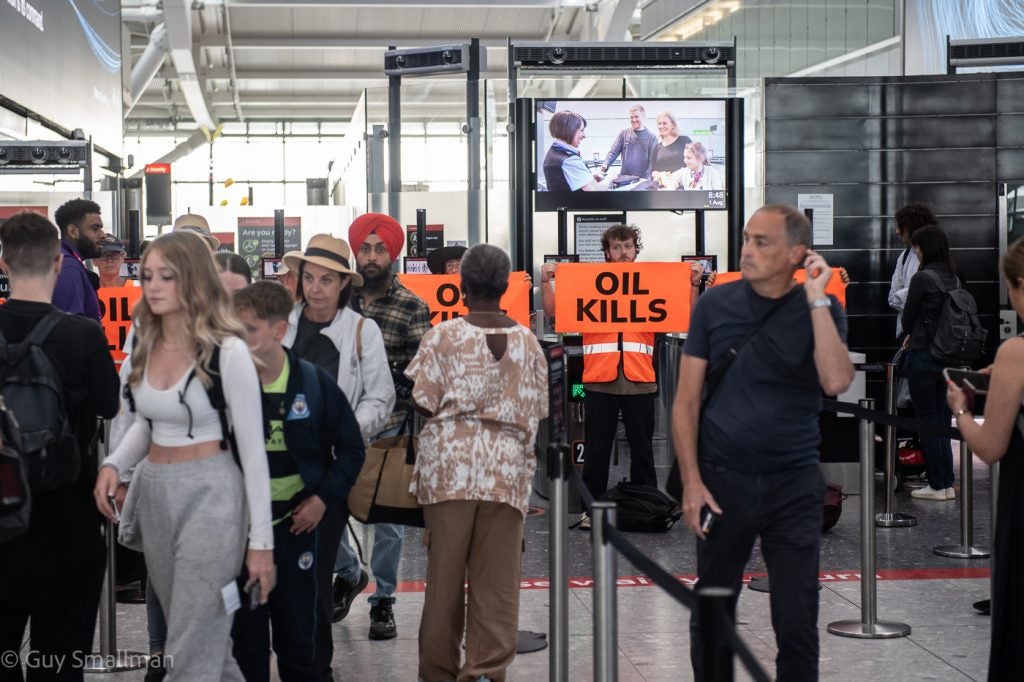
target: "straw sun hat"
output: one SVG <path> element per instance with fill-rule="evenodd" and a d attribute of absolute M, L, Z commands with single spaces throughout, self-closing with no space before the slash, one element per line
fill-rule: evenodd
<path fill-rule="evenodd" d="M 325 234 L 319 234 L 312 237 L 307 246 L 305 252 L 294 251 L 286 254 L 283 258 L 284 263 L 290 271 L 298 273 L 302 261 L 317 265 L 339 273 L 351 276 L 353 286 L 360 288 L 363 284 L 363 277 L 352 268 L 352 253 L 349 244 L 344 240 Z"/>

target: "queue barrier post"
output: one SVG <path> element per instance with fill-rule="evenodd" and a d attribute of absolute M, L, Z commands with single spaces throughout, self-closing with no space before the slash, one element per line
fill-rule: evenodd
<path fill-rule="evenodd" d="M 697 616 L 701 635 L 701 645 L 702 663 L 704 670 L 704 679 L 716 682 L 731 682 L 734 678 L 734 654 L 728 643 L 728 636 L 725 629 L 733 626 L 729 617 L 730 603 L 734 593 L 730 588 L 706 587 L 697 590 L 698 606 Z"/>
<path fill-rule="evenodd" d="M 829 633 L 839 636 L 870 639 L 894 638 L 910 635 L 911 627 L 905 623 L 878 621 L 876 615 L 877 601 L 875 559 L 874 513 L 875 501 L 874 468 L 874 427 L 870 420 L 862 418 L 860 422 L 861 508 L 860 520 L 861 530 L 861 620 L 832 621 L 827 627 Z M 862 399 L 858 402 L 862 409 L 873 410 L 874 399 Z"/>
<path fill-rule="evenodd" d="M 595 501 L 591 507 L 592 523 L 593 565 L 594 583 L 593 601 L 594 609 L 594 682 L 616 682 L 618 673 L 616 584 L 617 575 L 616 564 L 616 550 L 605 535 L 605 523 L 614 528 L 616 520 L 616 503 L 607 501 Z"/>
<path fill-rule="evenodd" d="M 100 648 L 99 653 L 86 657 L 83 667 L 84 673 L 110 673 L 123 672 L 140 669 L 146 666 L 147 657 L 144 653 L 119 650 L 117 645 L 115 556 L 117 537 L 116 526 L 108 519 L 105 523 L 106 559 L 106 571 L 101 593 L 99 617 L 100 635 Z M 103 420 L 98 460 L 102 462 L 108 453 L 110 433 L 110 420 Z"/>
<path fill-rule="evenodd" d="M 909 527 L 916 525 L 917 519 L 913 515 L 895 512 L 895 490 L 896 484 L 895 467 L 897 455 L 896 440 L 896 426 L 886 425 L 884 444 L 885 448 L 884 481 L 885 494 L 881 513 L 875 515 L 875 525 L 882 528 Z M 892 416 L 897 414 L 897 397 L 898 381 L 895 375 L 896 369 L 895 363 L 889 361 L 886 365 L 886 413 Z"/>
<path fill-rule="evenodd" d="M 568 507 L 568 485 L 569 447 L 564 443 L 552 443 L 548 449 L 548 477 L 551 481 L 550 492 L 549 529 L 549 571 L 550 578 L 549 593 L 550 597 L 549 624 L 550 639 L 549 660 L 549 679 L 553 682 L 568 682 Z"/>
<path fill-rule="evenodd" d="M 961 480 L 960 493 L 961 541 L 959 545 L 936 546 L 933 551 L 937 556 L 968 559 L 987 558 L 991 555 L 987 548 L 973 546 L 973 454 L 965 441 L 961 439 L 960 444 L 960 476 Z"/>

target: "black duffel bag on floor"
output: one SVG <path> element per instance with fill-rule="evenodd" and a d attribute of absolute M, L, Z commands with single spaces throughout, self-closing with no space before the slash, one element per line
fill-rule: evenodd
<path fill-rule="evenodd" d="M 623 532 L 667 532 L 683 516 L 680 507 L 673 499 L 657 488 L 642 484 L 635 484 L 623 481 L 600 496 L 599 500 L 616 502 L 616 527 Z"/>

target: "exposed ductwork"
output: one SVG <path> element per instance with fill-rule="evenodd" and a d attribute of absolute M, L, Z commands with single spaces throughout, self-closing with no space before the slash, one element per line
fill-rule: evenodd
<path fill-rule="evenodd" d="M 160 23 L 154 29 L 150 37 L 150 41 L 137 63 L 132 66 L 131 79 L 131 100 L 129 111 L 135 106 L 163 64 L 170 49 L 168 34 L 164 23 Z"/>
<path fill-rule="evenodd" d="M 165 0 L 164 5 L 165 23 L 169 39 L 171 59 L 180 78 L 179 85 L 193 118 L 199 126 L 211 132 L 217 128 L 217 122 L 211 113 L 205 98 L 203 81 L 200 77 L 193 51 L 192 22 L 192 5 L 190 0 Z"/>

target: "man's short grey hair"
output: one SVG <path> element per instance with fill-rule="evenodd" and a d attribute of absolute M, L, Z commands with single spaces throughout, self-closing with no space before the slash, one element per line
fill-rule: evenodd
<path fill-rule="evenodd" d="M 643 116 L 645 116 L 646 112 L 645 108 L 639 104 L 635 104 L 630 106 L 628 110 L 630 113 L 637 112 Z"/>
<path fill-rule="evenodd" d="M 509 258 L 505 251 L 495 246 L 481 243 L 470 247 L 463 256 L 460 269 L 462 289 L 465 295 L 481 300 L 499 300 L 506 291 L 511 267 Z"/>
<path fill-rule="evenodd" d="M 791 246 L 802 245 L 811 249 L 812 243 L 812 231 L 810 221 L 798 208 L 787 204 L 767 204 L 758 211 L 771 212 L 782 215 L 785 221 L 785 227 L 787 244 Z"/>

